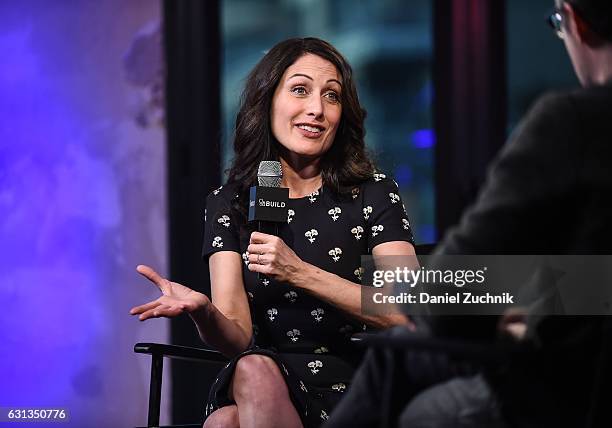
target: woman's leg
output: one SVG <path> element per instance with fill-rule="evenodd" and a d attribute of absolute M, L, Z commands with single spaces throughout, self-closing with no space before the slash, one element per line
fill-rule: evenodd
<path fill-rule="evenodd" d="M 203 428 L 240 428 L 239 422 L 237 406 L 235 405 L 228 405 L 230 406 L 225 406 L 218 409 L 209 415 L 203 424 Z"/>
<path fill-rule="evenodd" d="M 300 418 L 290 398 L 288 388 L 277 364 L 270 357 L 254 354 L 250 354 L 239 359 L 236 366 L 232 383 L 230 390 L 231 398 L 237 403 L 240 428 L 263 427 L 303 427 Z"/>

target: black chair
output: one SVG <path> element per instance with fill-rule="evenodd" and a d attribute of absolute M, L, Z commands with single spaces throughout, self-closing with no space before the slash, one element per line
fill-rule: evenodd
<path fill-rule="evenodd" d="M 213 350 L 174 345 L 151 343 L 137 343 L 134 347 L 134 353 L 147 354 L 151 355 L 151 369 L 148 414 L 147 428 L 155 427 L 159 427 L 163 365 L 163 359 L 166 358 L 191 361 L 202 363 L 210 363 L 217 362 L 224 363 L 229 360 L 220 353 Z M 201 423 L 197 424 L 189 424 L 166 426 L 164 428 L 179 427 L 186 427 L 201 428 Z"/>
<path fill-rule="evenodd" d="M 137 343 L 134 347 L 134 353 L 151 355 L 151 370 L 147 428 L 157 427 L 162 428 L 185 427 L 190 427 L 197 428 L 201 427 L 201 423 L 195 424 L 170 425 L 162 427 L 159 426 L 163 367 L 163 359 L 167 358 L 190 361 L 201 363 L 225 363 L 229 360 L 220 353 L 216 351 L 208 349 L 166 344 L 150 343 Z M 424 255 L 429 254 L 436 244 L 422 244 L 416 246 L 416 251 L 417 255 Z M 353 340 L 360 340 L 359 335 Z"/>

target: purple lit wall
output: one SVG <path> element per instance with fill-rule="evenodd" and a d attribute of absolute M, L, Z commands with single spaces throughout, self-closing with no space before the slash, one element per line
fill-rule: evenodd
<path fill-rule="evenodd" d="M 0 2 L 0 219 L 0 407 L 63 407 L 69 409 L 72 423 L 63 426 L 88 427 L 123 427 L 146 423 L 146 402 L 148 394 L 148 360 L 131 352 L 136 341 L 167 341 L 166 322 L 159 319 L 142 324 L 128 315 L 129 307 L 158 297 L 157 289 L 138 277 L 133 268 L 139 263 L 147 263 L 166 273 L 166 225 L 163 114 L 160 110 L 161 57 L 159 33 L 160 7 L 159 0 L 53 0 Z"/>

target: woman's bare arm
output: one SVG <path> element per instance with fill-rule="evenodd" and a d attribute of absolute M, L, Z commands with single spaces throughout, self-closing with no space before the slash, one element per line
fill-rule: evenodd
<path fill-rule="evenodd" d="M 228 357 L 232 357 L 246 349 L 250 343 L 252 335 L 250 312 L 242 277 L 242 262 L 239 253 L 224 251 L 211 255 L 209 259 L 211 281 L 212 301 L 205 295 L 161 276 L 148 266 L 139 265 L 136 270 L 156 285 L 163 295 L 155 300 L 131 309 L 130 314 L 139 316 L 141 321 L 151 318 L 167 317 L 172 318 L 184 313 L 189 314 L 196 326 L 202 340 Z"/>
<path fill-rule="evenodd" d="M 203 312 L 194 318 L 203 341 L 228 356 L 233 356 L 245 350 L 250 343 L 252 335 L 252 326 L 250 310 L 242 276 L 242 259 L 238 253 L 229 251 L 221 251 L 211 255 L 209 259 L 209 266 L 210 272 L 212 309 Z M 198 319 L 201 314 L 203 320 Z"/>
<path fill-rule="evenodd" d="M 361 305 L 361 291 L 362 285 L 354 283 L 303 261 L 278 237 L 255 232 L 251 237 L 251 244 L 248 248 L 250 255 L 249 270 L 269 275 L 277 280 L 289 283 L 338 308 L 353 317 L 370 325 L 381 328 L 386 328 L 398 325 L 413 326 L 404 314 L 398 313 L 379 315 L 367 315 L 363 313 Z M 415 256 L 414 248 L 410 243 L 403 241 L 393 241 L 380 244 L 373 248 L 372 255 L 376 257 L 391 255 L 396 256 Z M 260 259 L 257 264 L 258 254 L 264 254 Z"/>

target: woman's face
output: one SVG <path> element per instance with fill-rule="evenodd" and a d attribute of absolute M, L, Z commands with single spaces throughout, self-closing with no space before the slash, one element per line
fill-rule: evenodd
<path fill-rule="evenodd" d="M 320 157 L 330 148 L 333 143 L 340 121 L 342 110 L 340 102 L 340 95 L 342 90 L 340 73 L 332 63 L 318 56 L 311 54 L 305 54 L 294 63 L 286 69 L 276 89 L 272 100 L 271 115 L 271 125 L 273 135 L 289 155 L 296 155 L 310 157 Z"/>

